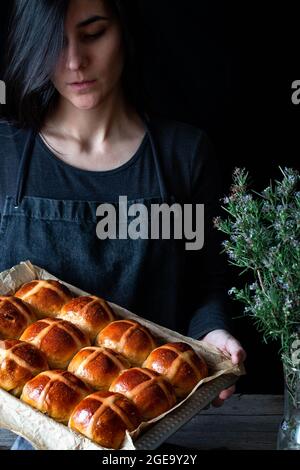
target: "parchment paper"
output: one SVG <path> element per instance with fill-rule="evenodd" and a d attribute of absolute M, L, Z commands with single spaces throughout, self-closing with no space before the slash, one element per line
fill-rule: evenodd
<path fill-rule="evenodd" d="M 0 427 L 8 429 L 29 440 L 36 449 L 43 450 L 109 450 L 101 447 L 86 438 L 38 411 L 3 390 L 0 390 Z M 239 376 L 245 373 L 243 365 L 233 366 L 231 360 L 214 347 L 204 342 L 198 341 L 151 322 L 113 303 L 108 302 L 119 317 L 134 319 L 149 329 L 161 344 L 168 342 L 181 341 L 190 344 L 196 352 L 200 353 L 208 364 L 210 373 L 208 377 L 201 381 L 197 385 L 186 399 L 181 401 L 174 407 L 166 413 L 146 423 L 142 423 L 139 428 L 132 433 L 127 432 L 121 450 L 135 450 L 134 441 L 142 432 L 187 401 L 203 383 L 211 381 L 224 374 L 232 374 Z M 30 261 L 26 261 L 0 274 L 0 295 L 12 295 L 22 284 L 37 279 L 51 279 L 58 280 L 64 284 L 76 295 L 91 295 L 61 280 L 47 272 L 43 268 L 32 265 Z"/>

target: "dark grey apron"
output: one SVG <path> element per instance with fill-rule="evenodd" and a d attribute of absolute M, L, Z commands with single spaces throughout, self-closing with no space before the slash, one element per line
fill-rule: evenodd
<path fill-rule="evenodd" d="M 139 315 L 172 329 L 182 331 L 188 320 L 182 304 L 183 297 L 184 251 L 183 240 L 130 240 L 100 240 L 96 234 L 96 210 L 99 204 L 106 202 L 117 204 L 119 194 L 114 201 L 94 201 L 58 200 L 23 196 L 26 179 L 30 166 L 30 159 L 35 139 L 35 133 L 30 131 L 23 151 L 17 176 L 15 196 L 6 198 L 0 226 L 0 271 L 8 269 L 22 261 L 29 260 L 34 264 L 44 268 L 61 279 L 93 294 L 101 296 L 130 310 Z M 150 122 L 145 118 L 145 123 L 151 144 L 160 190 L 160 197 L 156 198 L 132 200 L 128 201 L 128 206 L 134 203 L 142 203 L 149 208 L 152 203 L 175 203 L 175 197 L 168 193 Z M 18 437 L 12 449 L 19 450 L 33 449 L 24 439 Z"/>
<path fill-rule="evenodd" d="M 175 330 L 182 330 L 182 324 L 185 320 L 181 303 L 183 298 L 184 242 L 180 240 L 155 240 L 131 239 L 101 240 L 97 237 L 96 230 L 97 221 L 96 211 L 99 204 L 108 202 L 117 205 L 119 195 L 112 201 L 90 201 L 60 200 L 23 196 L 26 179 L 30 166 L 30 159 L 35 139 L 35 132 L 29 131 L 21 159 L 17 177 L 15 196 L 6 198 L 0 226 L 0 271 L 8 269 L 24 260 L 29 260 L 34 264 L 44 268 L 59 278 L 93 294 L 101 296 L 128 309 L 141 316 Z M 161 194 L 157 198 L 129 200 L 128 206 L 134 203 L 143 203 L 149 210 L 152 203 L 175 203 L 175 197 L 168 193 L 149 118 L 143 118 L 151 144 Z"/>

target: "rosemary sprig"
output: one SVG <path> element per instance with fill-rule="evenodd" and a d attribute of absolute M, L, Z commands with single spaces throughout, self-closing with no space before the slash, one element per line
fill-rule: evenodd
<path fill-rule="evenodd" d="M 280 352 L 283 359 L 290 357 L 291 345 L 295 338 L 295 332 L 299 331 L 300 319 L 300 176 L 298 171 L 288 168 L 279 168 L 282 174 L 282 180 L 272 182 L 261 194 L 249 188 L 249 175 L 245 169 L 235 169 L 229 196 L 222 199 L 223 204 L 222 208 L 226 212 L 227 218 L 217 217 L 214 221 L 215 227 L 227 235 L 227 239 L 223 243 L 225 249 L 221 252 L 226 252 L 229 258 L 229 263 L 244 269 L 243 273 L 249 271 L 253 273 L 253 282 L 246 285 L 241 289 L 234 287 L 228 293 L 245 304 L 244 313 L 252 316 L 258 329 L 263 335 L 264 341 L 279 340 L 281 345 Z"/>

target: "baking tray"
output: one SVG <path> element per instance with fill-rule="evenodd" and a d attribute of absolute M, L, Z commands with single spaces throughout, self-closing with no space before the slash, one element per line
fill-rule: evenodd
<path fill-rule="evenodd" d="M 189 397 L 150 425 L 145 422 L 139 433 L 126 434 L 123 450 L 154 450 L 210 403 L 224 389 L 229 387 L 237 381 L 240 375 L 245 373 L 243 365 L 232 366 L 231 361 L 214 348 L 208 345 L 206 349 L 213 356 L 218 357 L 219 362 L 215 370 L 216 377 L 197 386 Z M 36 410 L 8 393 L 0 389 L 0 425 L 26 438 L 38 449 L 103 450 L 107 450 Z M 36 279 L 57 279 L 68 287 L 77 295 L 89 295 L 88 293 L 57 278 L 41 268 L 26 261 L 5 272 L 0 273 L 0 294 L 11 293 L 23 283 Z M 199 349 L 201 342 L 167 329 L 138 316 L 119 306 L 109 302 L 111 306 L 119 316 L 134 319 L 150 329 L 153 333 L 167 341 L 185 341 L 201 353 Z M 12 413 L 6 413 L 9 408 Z"/>
<path fill-rule="evenodd" d="M 213 399 L 217 397 L 221 391 L 235 384 L 238 379 L 238 377 L 232 374 L 226 374 L 225 376 L 221 376 L 208 383 L 204 384 L 184 403 L 177 409 L 167 415 L 160 421 L 153 425 L 151 429 L 145 433 L 134 442 L 134 444 L 137 450 L 155 450 L 167 440 L 171 436 L 203 409 L 209 405 Z"/>

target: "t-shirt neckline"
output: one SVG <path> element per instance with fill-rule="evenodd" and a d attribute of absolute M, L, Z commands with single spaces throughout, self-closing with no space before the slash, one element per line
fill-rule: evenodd
<path fill-rule="evenodd" d="M 148 139 L 148 132 L 146 131 L 142 140 L 139 146 L 136 151 L 129 159 L 129 160 L 124 163 L 116 168 L 108 170 L 88 170 L 79 168 L 72 165 L 66 162 L 61 159 L 48 147 L 39 133 L 37 134 L 37 138 L 38 142 L 46 152 L 47 156 L 58 163 L 60 165 L 72 171 L 78 172 L 83 174 L 100 175 L 104 176 L 113 174 L 124 170 L 135 163 L 138 158 L 142 155 L 144 147 Z"/>

